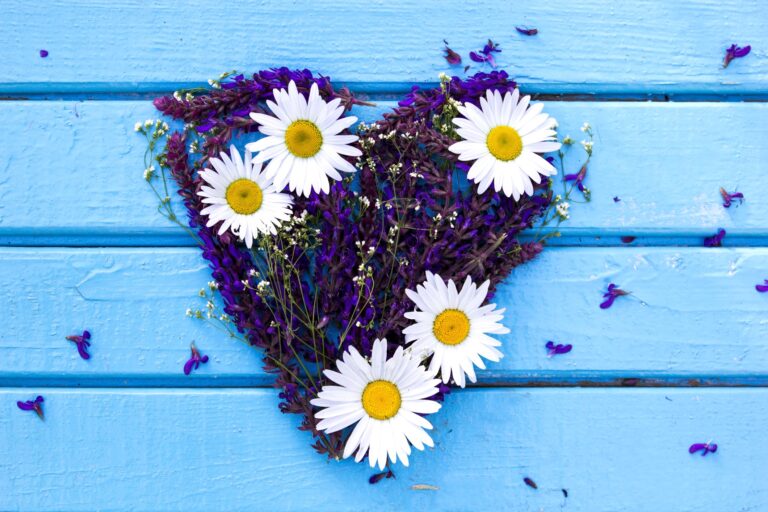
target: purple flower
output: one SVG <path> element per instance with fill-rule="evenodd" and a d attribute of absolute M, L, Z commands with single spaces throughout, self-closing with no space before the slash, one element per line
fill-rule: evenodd
<path fill-rule="evenodd" d="M 768 279 L 766 279 L 763 284 L 759 284 L 755 285 L 755 289 L 759 292 L 762 293 L 768 292 Z"/>
<path fill-rule="evenodd" d="M 387 479 L 391 478 L 395 478 L 395 477 L 394 473 L 390 470 L 383 472 L 372 475 L 369 479 L 369 484 L 375 484 L 385 478 Z"/>
<path fill-rule="evenodd" d="M 198 369 L 201 363 L 203 364 L 208 362 L 209 358 L 206 354 L 201 356 L 193 341 L 190 346 L 191 352 L 191 356 L 189 360 L 185 363 L 184 368 L 184 374 L 189 376 L 193 369 Z"/>
<path fill-rule="evenodd" d="M 743 201 L 744 197 L 743 193 L 739 192 L 730 193 L 726 191 L 723 187 L 720 187 L 720 193 L 723 199 L 723 204 L 724 208 L 729 208 L 736 200 L 740 205 Z"/>
<path fill-rule="evenodd" d="M 709 453 L 715 453 L 718 448 L 717 444 L 707 442 L 709 443 L 696 443 L 692 444 L 689 448 L 689 453 L 693 454 L 699 451 L 702 451 L 702 456 L 706 456 Z"/>
<path fill-rule="evenodd" d="M 212 128 L 216 126 L 216 122 L 214 118 L 210 118 L 205 122 L 196 127 L 196 131 L 199 133 L 204 133 L 211 130 Z"/>
<path fill-rule="evenodd" d="M 500 53 L 501 50 L 496 43 L 489 39 L 487 43 L 480 52 L 470 52 L 470 58 L 475 62 L 481 63 L 487 62 L 492 66 L 490 67 L 496 68 L 496 63 L 492 53 Z"/>
<path fill-rule="evenodd" d="M 610 308 L 613 304 L 616 298 L 622 296 L 629 295 L 631 292 L 623 290 L 617 287 L 617 285 L 611 282 L 608 287 L 607 292 L 603 294 L 604 300 L 600 305 L 600 309 L 606 309 Z"/>
<path fill-rule="evenodd" d="M 587 166 L 585 163 L 577 173 L 564 175 L 564 179 L 566 182 L 573 181 L 580 191 L 583 193 L 585 189 L 583 182 L 586 177 L 587 170 Z"/>
<path fill-rule="evenodd" d="M 42 58 L 46 58 L 49 54 L 49 53 L 47 50 L 43 49 L 42 48 L 39 52 L 40 57 Z"/>
<path fill-rule="evenodd" d="M 534 489 L 538 489 L 538 487 L 536 483 L 530 478 L 529 477 L 525 477 L 523 480 L 526 485 Z"/>
<path fill-rule="evenodd" d="M 448 46 L 448 41 L 444 40 L 445 45 L 444 52 L 444 57 L 448 64 L 452 65 L 456 65 L 461 64 L 462 60 L 461 56 L 453 50 Z"/>
<path fill-rule="evenodd" d="M 726 51 L 725 57 L 723 63 L 723 67 L 727 68 L 731 61 L 736 58 L 741 58 L 749 54 L 751 50 L 751 46 L 740 47 L 733 43 Z"/>
<path fill-rule="evenodd" d="M 220 83 L 221 87 L 224 90 L 237 88 L 241 82 L 245 79 L 243 74 L 240 74 L 229 77 L 230 81 Z"/>
<path fill-rule="evenodd" d="M 17 407 L 24 411 L 34 411 L 41 420 L 44 420 L 44 414 L 42 408 L 42 403 L 44 402 L 44 398 L 41 396 L 37 396 L 32 402 L 32 400 L 21 402 L 23 401 L 17 401 Z"/>
<path fill-rule="evenodd" d="M 628 244 L 634 242 L 636 239 L 636 237 L 632 236 L 623 236 L 620 238 L 622 243 Z"/>
<path fill-rule="evenodd" d="M 517 26 L 515 28 L 517 32 L 524 35 L 531 36 L 535 35 L 538 33 L 538 29 L 534 28 L 521 27 Z"/>
<path fill-rule="evenodd" d="M 704 238 L 704 247 L 722 247 L 722 241 L 726 235 L 726 231 L 724 229 L 720 228 L 716 234 L 710 237 Z"/>
<path fill-rule="evenodd" d="M 88 330 L 84 330 L 82 335 L 74 335 L 66 336 L 66 339 L 76 344 L 77 348 L 79 354 L 82 359 L 87 360 L 91 357 L 87 350 L 90 345 L 91 334 Z"/>
<path fill-rule="evenodd" d="M 551 357 L 555 355 L 565 354 L 570 352 L 573 348 L 571 344 L 565 344 L 567 345 L 560 344 L 556 344 L 552 341 L 548 341 L 545 346 L 547 350 L 548 357 Z"/>

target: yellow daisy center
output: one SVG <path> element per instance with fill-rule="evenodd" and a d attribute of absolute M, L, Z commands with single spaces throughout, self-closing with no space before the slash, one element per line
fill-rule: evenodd
<path fill-rule="evenodd" d="M 504 161 L 514 160 L 521 154 L 523 147 L 522 139 L 517 131 L 513 127 L 503 126 L 497 126 L 491 129 L 487 136 L 486 144 L 490 153 L 499 160 Z"/>
<path fill-rule="evenodd" d="M 254 213 L 260 209 L 263 199 L 263 194 L 262 190 L 257 183 L 249 179 L 242 178 L 234 181 L 228 186 L 225 195 L 228 204 L 237 214 L 249 215 Z"/>
<path fill-rule="evenodd" d="M 319 152 L 322 146 L 323 140 L 322 133 L 315 123 L 307 120 L 297 120 L 290 124 L 286 130 L 285 135 L 285 143 L 288 149 L 294 156 L 302 158 L 308 158 L 313 156 Z"/>
<path fill-rule="evenodd" d="M 468 336 L 470 329 L 470 323 L 469 319 L 465 313 L 456 309 L 446 309 L 435 318 L 433 325 L 433 333 L 438 341 L 446 345 L 457 345 L 463 342 Z"/>
<path fill-rule="evenodd" d="M 387 420 L 395 416 L 401 407 L 401 395 L 397 386 L 391 382 L 383 380 L 376 380 L 369 383 L 365 388 L 362 395 L 362 404 L 364 409 L 369 416 L 378 420 Z"/>

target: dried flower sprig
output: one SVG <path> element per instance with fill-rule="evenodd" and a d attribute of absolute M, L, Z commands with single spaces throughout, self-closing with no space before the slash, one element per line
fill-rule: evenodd
<path fill-rule="evenodd" d="M 41 396 L 37 396 L 34 400 L 22 401 L 17 401 L 17 406 L 20 410 L 25 411 L 34 411 L 41 420 L 45 420 L 42 405 L 43 401 L 44 403 L 44 398 Z"/>
<path fill-rule="evenodd" d="M 594 152 L 594 132 L 590 123 L 584 122 L 580 130 L 589 138 L 581 142 L 580 146 L 586 155 L 577 173 L 565 173 L 566 157 L 571 151 L 576 142 L 568 135 L 561 139 L 562 146 L 557 154 L 557 164 L 563 176 L 562 181 L 562 192 L 552 196 L 552 189 L 555 183 L 550 179 L 548 184 L 550 192 L 548 193 L 551 201 L 549 208 L 544 212 L 537 236 L 541 234 L 543 230 L 554 223 L 554 229 L 540 239 L 544 240 L 553 236 L 557 236 L 557 229 L 562 223 L 570 218 L 570 204 L 591 202 L 591 190 L 583 184 Z M 573 195 L 576 189 L 582 194 L 583 200 L 575 199 Z M 550 162 L 554 164 L 556 159 L 549 157 Z"/>

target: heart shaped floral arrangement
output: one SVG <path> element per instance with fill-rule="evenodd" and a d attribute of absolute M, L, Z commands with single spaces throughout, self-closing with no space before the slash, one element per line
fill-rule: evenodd
<path fill-rule="evenodd" d="M 563 156 L 554 120 L 523 95 L 503 70 L 463 78 L 442 76 L 439 87 L 423 90 L 415 87 L 394 110 L 367 126 L 348 114 L 353 105 L 367 106 L 344 88 L 334 89 L 328 78 L 283 68 L 255 73 L 251 79 L 227 73 L 209 89 L 190 90 L 154 100 L 159 111 L 185 123 L 183 130 L 171 131 L 166 123 L 149 121 L 136 127 L 149 141 L 145 177 L 159 197 L 159 211 L 189 231 L 198 241 L 214 275 L 207 310 L 196 314 L 217 321 L 261 351 L 267 372 L 274 373 L 282 411 L 303 415 L 301 429 L 313 433 L 316 450 L 335 458 L 355 456 L 383 469 L 389 460 L 407 465 L 412 447 L 433 446 L 428 415 L 437 412 L 451 386 L 476 381 L 476 371 L 504 357 L 500 335 L 510 332 L 502 323 L 504 311 L 490 302 L 496 287 L 514 267 L 532 259 L 543 249 L 542 239 L 520 242 L 519 235 L 534 226 L 567 219 L 567 197 L 584 178 L 563 182 L 563 194 L 553 198 L 554 159 L 541 156 L 550 152 Z M 177 218 L 168 191 L 170 177 L 175 181 L 189 216 L 188 226 Z M 221 315 L 216 309 L 214 293 L 224 301 Z"/>

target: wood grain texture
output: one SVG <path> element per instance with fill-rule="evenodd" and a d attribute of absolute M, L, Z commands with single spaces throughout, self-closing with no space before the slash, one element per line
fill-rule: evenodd
<path fill-rule="evenodd" d="M 268 510 L 272 511 L 529 510 L 611 511 L 654 512 L 662 510 L 713 512 L 728 510 L 768 511 L 768 485 L 759 469 L 768 456 L 764 426 L 768 420 L 768 389 L 609 390 L 477 390 L 454 393 L 433 419 L 436 448 L 412 455 L 411 468 L 395 467 L 396 479 L 369 486 L 366 478 L 375 472 L 363 464 L 327 462 L 308 448 L 309 434 L 295 430 L 296 418 L 279 414 L 272 390 L 181 390 L 3 389 L 0 393 L 0 509 L 33 511 L 126 510 Z M 15 400 L 36 394 L 45 395 L 46 422 L 15 409 Z M 687 453 L 691 442 L 717 442 L 718 453 L 704 457 Z M 525 486 L 524 476 L 537 482 L 538 491 Z M 413 490 L 414 485 L 434 486 L 437 490 Z"/>
<path fill-rule="evenodd" d="M 559 119 L 561 133 L 580 140 L 579 126 L 588 119 L 596 129 L 595 156 L 586 181 L 593 192 L 593 203 L 574 206 L 572 220 L 560 226 L 565 239 L 556 242 L 576 244 L 618 244 L 621 236 L 641 236 L 636 244 L 679 243 L 696 244 L 722 226 L 730 232 L 726 244 L 762 245 L 768 233 L 764 213 L 768 208 L 768 147 L 764 142 L 768 135 L 768 103 L 621 103 L 547 102 L 546 109 Z M 142 101 L 58 102 L 0 102 L 0 114 L 14 129 L 5 134 L 5 158 L 1 161 L 0 198 L 0 243 L 30 245 L 189 245 L 193 242 L 180 228 L 167 222 L 156 211 L 156 198 L 141 177 L 145 146 L 143 138 L 132 131 L 135 121 L 157 116 L 151 104 Z M 718 190 L 720 186 L 745 192 L 745 205 L 724 210 Z M 376 108 L 358 108 L 354 112 L 369 123 L 394 105 L 385 101 Z M 566 172 L 577 172 L 582 152 L 576 148 Z"/>
<path fill-rule="evenodd" d="M 4 2 L 0 37 L 5 47 L 0 61 L 1 93 L 52 92 L 165 90 L 181 83 L 202 83 L 229 68 L 251 71 L 274 66 L 306 67 L 370 90 L 406 90 L 411 82 L 435 81 L 438 73 L 449 69 L 440 54 L 444 37 L 470 63 L 467 52 L 480 49 L 489 36 L 502 45 L 499 63 L 531 90 L 562 93 L 766 93 L 768 84 L 767 31 L 768 15 L 759 0 L 686 0 L 675 2 L 644 0 L 620 4 L 607 0 L 532 2 L 506 2 L 499 0 L 474 4 L 457 0 L 388 2 L 380 0 L 285 1 L 275 0 L 229 2 L 226 8 L 216 8 L 206 1 L 167 0 L 150 4 L 142 1 L 58 0 L 43 4 Z M 733 42 L 753 45 L 753 54 L 722 70 L 724 50 Z M 537 27 L 540 35 L 530 38 L 514 32 L 516 24 Z M 45 60 L 37 54 L 42 47 L 51 53 Z"/>
<path fill-rule="evenodd" d="M 555 383 L 619 383 L 626 378 L 643 378 L 687 384 L 768 384 L 768 323 L 765 318 L 767 296 L 756 292 L 753 285 L 766 277 L 768 249 L 638 248 L 551 248 L 530 264 L 517 268 L 492 300 L 507 308 L 505 323 L 513 332 L 503 337 L 505 358 L 479 374 L 486 384 Z M 210 272 L 196 249 L 189 248 L 105 249 L 38 249 L 16 248 L 0 250 L 0 301 L 6 305 L 5 323 L 0 333 L 0 384 L 143 386 L 223 386 L 268 384 L 256 352 L 223 332 L 183 315 L 187 306 L 205 307 L 195 293 L 210 279 Z M 180 373 L 192 339 L 212 360 L 189 378 Z M 83 361 L 64 336 L 85 328 L 93 332 L 91 361 Z M 631 298 L 620 298 L 610 310 L 600 310 L 601 294 L 611 281 L 635 293 Z M 571 354 L 547 359 L 544 344 L 549 340 L 575 345 Z"/>

